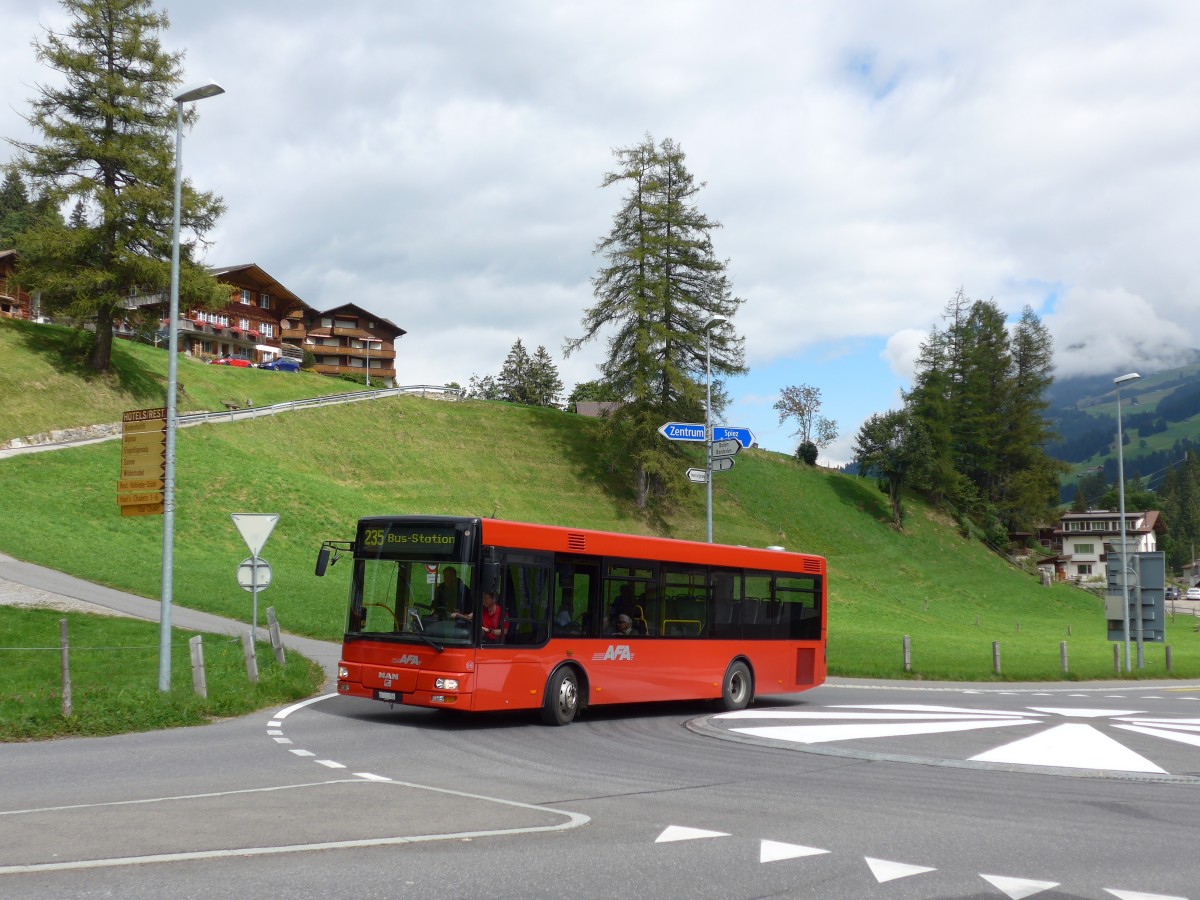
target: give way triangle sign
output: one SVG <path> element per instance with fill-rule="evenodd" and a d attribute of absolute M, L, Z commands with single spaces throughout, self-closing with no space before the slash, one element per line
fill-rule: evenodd
<path fill-rule="evenodd" d="M 253 557 L 258 557 L 260 551 L 277 523 L 279 516 L 275 514 L 231 514 L 232 519 Z"/>

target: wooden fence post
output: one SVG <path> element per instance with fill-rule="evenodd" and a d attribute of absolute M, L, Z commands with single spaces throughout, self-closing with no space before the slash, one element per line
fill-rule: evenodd
<path fill-rule="evenodd" d="M 285 664 L 285 653 L 281 638 L 280 631 L 273 607 L 268 607 L 267 612 L 270 641 L 276 660 L 281 666 Z"/>
<path fill-rule="evenodd" d="M 1060 644 L 1060 651 L 1061 669 L 1065 675 L 1068 671 L 1068 650 L 1066 641 L 1062 641 Z"/>
<path fill-rule="evenodd" d="M 992 645 L 993 653 L 993 661 L 994 673 L 998 675 L 1001 674 L 1001 664 L 1000 645 L 999 641 L 993 641 Z"/>
<path fill-rule="evenodd" d="M 201 635 L 197 635 L 188 640 L 190 651 L 194 692 L 202 698 L 207 698 L 206 675 Z"/>
<path fill-rule="evenodd" d="M 73 712 L 72 690 L 71 686 L 69 660 L 68 619 L 60 619 L 60 644 L 62 691 L 62 714 L 64 718 L 69 718 Z"/>
<path fill-rule="evenodd" d="M 245 632 L 242 637 L 243 647 L 249 681 L 253 684 L 259 684 L 259 678 L 255 650 L 255 645 L 253 637 L 250 632 Z"/>
<path fill-rule="evenodd" d="M 904 672 L 911 672 L 911 640 L 909 635 L 903 635 L 903 656 Z"/>
<path fill-rule="evenodd" d="M 1113 656 L 1114 672 L 1119 675 L 1121 670 L 1120 663 L 1120 645 L 1115 643 L 1113 644 Z"/>
<path fill-rule="evenodd" d="M 1172 649 L 1170 645 L 1165 645 L 1165 659 L 1166 671 L 1169 675 L 1172 669 Z"/>

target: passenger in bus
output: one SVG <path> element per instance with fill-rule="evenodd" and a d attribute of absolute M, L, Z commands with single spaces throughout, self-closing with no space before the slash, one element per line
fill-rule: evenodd
<path fill-rule="evenodd" d="M 631 584 L 626 583 L 621 585 L 618 594 L 614 599 L 609 610 L 608 622 L 612 625 L 616 625 L 621 615 L 628 616 L 632 622 L 634 607 L 634 592 Z"/>
<path fill-rule="evenodd" d="M 558 628 L 567 628 L 573 623 L 573 610 L 569 599 L 564 599 L 556 616 L 555 623 Z"/>
<path fill-rule="evenodd" d="M 503 633 L 503 616 L 502 609 L 496 601 L 495 593 L 491 591 L 484 591 L 482 595 L 483 608 L 481 618 L 481 628 L 484 640 L 488 642 L 499 642 Z M 473 612 L 461 613 L 456 612 L 451 615 L 465 624 L 473 622 Z"/>
<path fill-rule="evenodd" d="M 621 614 L 617 616 L 615 630 L 611 633 L 616 636 L 628 636 L 633 634 L 633 622 L 630 616 L 625 614 Z"/>
<path fill-rule="evenodd" d="M 434 592 L 433 611 L 441 619 L 470 619 L 465 615 L 470 609 L 469 595 L 466 587 L 458 578 L 457 570 L 453 567 L 447 567 L 443 570 L 441 582 L 437 586 Z"/>

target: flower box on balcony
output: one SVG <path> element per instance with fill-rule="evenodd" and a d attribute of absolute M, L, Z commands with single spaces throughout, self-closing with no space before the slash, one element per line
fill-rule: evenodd
<path fill-rule="evenodd" d="M 236 336 L 240 334 L 240 328 L 232 326 L 228 329 L 232 335 Z"/>
<path fill-rule="evenodd" d="M 250 337 L 257 340 L 260 336 L 259 332 L 255 331 L 248 332 Z"/>
<path fill-rule="evenodd" d="M 193 320 L 196 327 L 202 329 L 206 322 L 202 319 L 197 318 Z"/>

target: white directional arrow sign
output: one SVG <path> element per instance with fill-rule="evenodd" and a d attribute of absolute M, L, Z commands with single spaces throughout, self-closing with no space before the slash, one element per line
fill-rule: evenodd
<path fill-rule="evenodd" d="M 712 455 L 714 458 L 727 457 L 731 457 L 737 454 L 741 448 L 741 444 L 735 439 L 727 439 L 725 440 L 715 440 L 712 444 Z"/>
<path fill-rule="evenodd" d="M 714 472 L 719 471 L 725 471 L 733 468 L 735 460 L 730 457 L 717 457 L 712 460 L 712 469 Z"/>
<path fill-rule="evenodd" d="M 693 468 L 686 469 L 686 475 L 690 482 L 702 484 L 707 483 L 707 474 L 705 469 Z"/>

